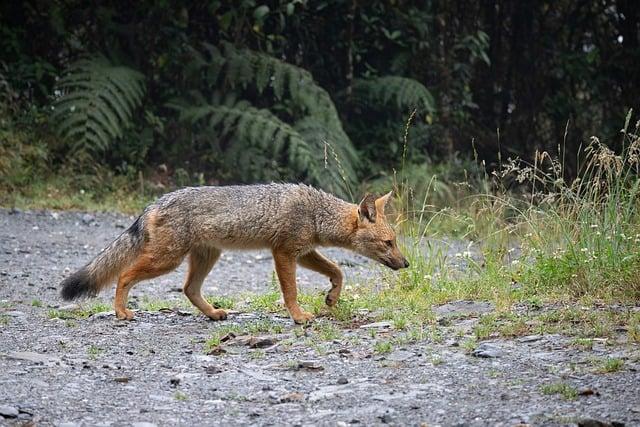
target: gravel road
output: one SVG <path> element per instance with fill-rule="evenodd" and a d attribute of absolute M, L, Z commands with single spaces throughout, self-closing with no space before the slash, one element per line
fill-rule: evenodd
<path fill-rule="evenodd" d="M 480 343 L 472 355 L 463 344 L 481 314 L 492 311 L 491 303 L 454 302 L 434 309 L 438 315 L 451 318 L 437 327 L 438 335 L 385 348 L 383 344 L 403 335 L 386 323 L 355 325 L 321 341 L 316 332 L 293 325 L 288 318 L 261 312 L 238 311 L 222 322 L 212 322 L 187 310 L 138 311 L 135 322 L 118 322 L 111 312 L 73 320 L 51 317 L 50 311 L 68 305 L 58 297 L 57 283 L 71 271 L 79 268 L 132 222 L 133 218 L 116 214 L 65 212 L 27 212 L 0 210 L 0 425 L 79 426 L 267 425 L 334 426 L 383 425 L 474 426 L 497 425 L 640 425 L 640 348 L 621 337 L 596 341 L 591 349 L 580 349 L 563 335 L 529 336 L 511 340 L 495 339 Z M 206 295 L 239 295 L 269 291 L 274 273 L 269 254 L 260 252 L 226 252 L 205 282 Z M 146 298 L 185 301 L 179 291 L 184 275 L 184 265 L 174 273 L 138 285 L 132 292 L 133 304 Z M 325 250 L 326 254 L 341 263 L 349 280 L 371 283 L 373 289 L 381 271 L 367 260 L 340 250 Z M 254 338 L 228 335 L 218 354 L 207 354 L 205 341 L 230 324 L 249 331 L 261 324 L 271 324 L 276 332 L 252 334 Z M 324 277 L 299 269 L 299 282 L 307 291 L 329 287 Z M 606 374 L 596 372 L 593 361 L 615 358 L 625 361 L 621 370 Z M 578 395 L 544 394 L 545 385 L 562 384 Z M 317 324 L 331 331 L 336 329 L 330 319 L 320 319 Z M 111 304 L 112 290 L 100 296 L 100 300 Z"/>

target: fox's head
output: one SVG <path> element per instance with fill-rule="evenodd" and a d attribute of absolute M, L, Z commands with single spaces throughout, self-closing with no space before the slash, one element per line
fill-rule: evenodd
<path fill-rule="evenodd" d="M 355 252 L 375 260 L 395 270 L 408 267 L 409 263 L 398 248 L 396 240 L 396 235 L 394 231 L 387 221 L 384 212 L 386 203 L 391 198 L 392 192 L 378 198 L 370 194 L 366 195 L 358 207 L 358 211 L 357 228 L 353 234 L 351 243 Z"/>

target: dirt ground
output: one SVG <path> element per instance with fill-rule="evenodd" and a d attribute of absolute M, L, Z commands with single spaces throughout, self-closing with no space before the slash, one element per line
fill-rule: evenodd
<path fill-rule="evenodd" d="M 323 340 L 286 318 L 263 312 L 239 311 L 231 314 L 227 321 L 214 322 L 185 309 L 137 312 L 136 321 L 120 322 L 109 312 L 76 319 L 61 319 L 50 312 L 69 305 L 58 297 L 58 285 L 61 279 L 84 264 L 134 220 L 117 214 L 30 212 L 0 210 L 0 425 L 84 426 L 255 425 L 343 426 L 374 425 L 482 426 L 551 425 L 640 425 L 640 350 L 638 345 L 614 339 L 597 340 L 590 350 L 577 347 L 564 335 L 534 335 L 510 340 L 494 339 L 479 343 L 474 353 L 463 345 L 481 314 L 493 311 L 491 304 L 480 302 L 454 302 L 434 309 L 441 320 L 437 336 L 384 348 L 382 344 L 402 335 L 387 323 L 357 324 Z M 271 290 L 273 270 L 270 254 L 259 252 L 226 253 L 205 282 L 205 294 L 237 296 Z M 132 293 L 134 306 L 146 297 L 161 300 L 176 300 L 176 306 L 184 307 L 180 288 L 184 274 L 184 265 L 174 273 L 137 286 Z M 323 252 L 341 263 L 349 280 L 371 282 L 373 290 L 381 271 L 364 258 L 339 250 L 328 250 Z M 253 333 L 253 338 L 229 335 L 220 348 L 220 354 L 209 354 L 205 342 L 219 330 L 233 324 L 248 330 L 257 323 L 275 326 L 276 333 Z M 324 277 L 300 269 L 299 282 L 305 290 L 329 288 Z M 623 368 L 605 375 L 593 368 L 593 360 L 623 359 Z M 549 394 L 551 384 L 565 385 L 567 393 Z M 101 295 L 99 300 L 111 304 L 112 290 Z M 332 319 L 318 319 L 319 324 L 332 328 Z"/>

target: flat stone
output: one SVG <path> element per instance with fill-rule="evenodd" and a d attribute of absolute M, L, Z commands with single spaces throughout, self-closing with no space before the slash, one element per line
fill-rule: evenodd
<path fill-rule="evenodd" d="M 472 355 L 476 357 L 485 358 L 496 358 L 502 356 L 502 350 L 496 344 L 486 343 L 481 343 L 473 350 Z"/>
<path fill-rule="evenodd" d="M 392 323 L 387 321 L 380 321 L 382 322 L 377 322 L 366 324 L 360 326 L 361 329 L 376 329 L 390 328 L 392 327 Z"/>
<path fill-rule="evenodd" d="M 12 311 L 8 311 L 4 313 L 6 315 L 12 317 L 23 317 L 27 315 L 25 313 L 21 311 L 14 310 Z"/>
<path fill-rule="evenodd" d="M 87 213 L 87 214 L 82 215 L 81 219 L 84 224 L 86 225 L 90 224 L 95 221 L 95 217 L 92 215 Z"/>
<path fill-rule="evenodd" d="M 25 361 L 30 362 L 37 364 L 41 364 L 52 363 L 59 361 L 57 357 L 47 355 L 34 352 L 27 351 L 25 352 L 10 352 L 5 356 L 10 359 Z"/>
<path fill-rule="evenodd" d="M 0 405 L 0 416 L 7 418 L 14 418 L 18 416 L 19 414 L 19 410 L 15 407 L 7 405 Z"/>
<path fill-rule="evenodd" d="M 300 360 L 297 365 L 298 369 L 303 369 L 315 371 L 324 370 L 324 366 L 321 365 L 319 361 L 313 360 Z"/>
<path fill-rule="evenodd" d="M 387 360 L 399 362 L 405 361 L 415 356 L 415 354 L 411 352 L 402 350 L 398 350 L 391 353 L 387 356 Z"/>
<path fill-rule="evenodd" d="M 517 339 L 518 342 L 525 343 L 538 341 L 542 339 L 544 337 L 541 335 L 527 335 L 529 336 L 524 336 Z"/>
<path fill-rule="evenodd" d="M 148 422 L 135 422 L 130 425 L 133 427 L 156 427 L 158 426 L 154 423 Z"/>
<path fill-rule="evenodd" d="M 103 319 L 116 316 L 114 311 L 104 311 L 106 312 L 101 312 L 95 313 L 90 316 L 90 318 L 94 320 Z"/>

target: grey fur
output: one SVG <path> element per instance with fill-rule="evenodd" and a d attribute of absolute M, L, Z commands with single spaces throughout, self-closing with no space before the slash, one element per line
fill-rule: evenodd
<path fill-rule="evenodd" d="M 147 208 L 146 212 L 154 212 L 160 227 L 168 226 L 179 238 L 178 244 L 186 245 L 182 250 L 186 252 L 193 246 L 212 246 L 222 249 L 249 249 L 285 247 L 297 255 L 305 253 L 319 245 L 344 246 L 348 244 L 344 231 L 343 217 L 356 207 L 327 193 L 305 185 L 285 184 L 264 184 L 264 185 L 208 187 L 189 187 L 165 195 Z"/>

